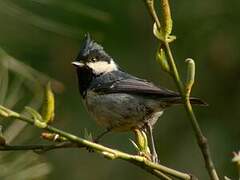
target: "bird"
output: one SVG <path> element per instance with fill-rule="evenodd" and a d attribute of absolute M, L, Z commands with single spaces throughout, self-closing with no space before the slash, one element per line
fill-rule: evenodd
<path fill-rule="evenodd" d="M 101 45 L 91 38 L 89 33 L 87 33 L 84 38 L 78 55 L 72 63 L 76 70 L 79 90 L 84 105 L 89 113 L 95 120 L 98 125 L 106 129 L 106 130 L 96 138 L 96 141 L 109 132 L 121 132 L 132 131 L 135 129 L 145 129 L 149 136 L 151 144 L 151 160 L 154 162 L 159 162 L 157 153 L 155 147 L 155 143 L 153 135 L 153 127 L 166 108 L 183 103 L 181 95 L 177 92 L 158 86 L 147 80 L 139 78 L 124 71 L 104 49 Z M 190 97 L 191 104 L 206 105 L 204 101 L 199 98 Z"/>

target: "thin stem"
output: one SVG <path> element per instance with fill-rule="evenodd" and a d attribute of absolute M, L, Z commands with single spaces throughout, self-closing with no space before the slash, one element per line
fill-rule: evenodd
<path fill-rule="evenodd" d="M 192 109 L 192 106 L 189 100 L 189 98 L 187 98 L 184 105 L 188 115 L 191 120 L 191 123 L 194 129 L 195 134 L 198 144 L 200 148 L 205 161 L 205 165 L 211 179 L 214 180 L 219 180 L 218 174 L 217 173 L 214 164 L 212 160 L 209 146 L 207 138 L 204 136 L 199 125 L 195 115 Z"/>
<path fill-rule="evenodd" d="M 159 31 L 161 27 L 161 25 L 159 19 L 154 7 L 154 0 L 144 0 L 144 2 L 145 2 L 151 16 L 154 22 L 156 22 L 156 24 Z"/>
<path fill-rule="evenodd" d="M 218 176 L 211 157 L 210 150 L 207 140 L 207 139 L 203 134 L 192 108 L 192 106 L 190 102 L 189 97 L 185 95 L 184 87 L 182 82 L 179 76 L 171 50 L 168 42 L 165 42 L 166 51 L 167 51 L 170 68 L 171 68 L 173 73 L 173 77 L 183 99 L 185 108 L 191 122 L 198 144 L 200 148 L 205 161 L 205 165 L 208 172 L 212 180 L 219 180 L 219 178 Z"/>
<path fill-rule="evenodd" d="M 64 143 L 60 143 L 48 145 L 16 145 L 8 145 L 0 146 L 0 151 L 21 151 L 32 150 L 39 153 L 43 153 L 49 151 L 57 149 L 68 148 L 80 148 L 85 146 L 79 146 L 78 144 L 69 142 L 62 142 Z"/>
<path fill-rule="evenodd" d="M 177 84 L 178 89 L 180 92 L 184 100 L 185 96 L 184 98 L 185 93 L 183 84 L 181 80 L 176 66 L 175 63 L 170 47 L 168 42 L 164 42 L 164 43 L 168 57 L 167 59 L 171 70 L 172 72 L 172 76 L 174 79 L 176 86 Z"/>
<path fill-rule="evenodd" d="M 183 103 L 190 120 L 196 137 L 198 143 L 205 161 L 205 165 L 211 179 L 214 180 L 219 180 L 219 179 L 211 157 L 210 152 L 209 146 L 207 140 L 207 139 L 203 134 L 192 108 L 189 98 L 190 97 L 186 94 L 184 86 L 179 75 L 171 49 L 167 40 L 168 36 L 167 38 L 166 36 L 162 43 L 164 44 L 166 52 L 168 57 L 167 59 L 170 69 L 171 73 L 169 73 L 173 78 L 182 97 Z M 161 27 L 157 24 L 161 24 L 158 21 L 158 17 L 155 17 L 156 13 L 154 6 L 153 7 L 153 1 L 147 0 L 145 0 L 149 13 L 154 21 L 155 21 L 158 27 Z M 163 19 L 171 19 L 170 7 L 169 6 L 168 0 L 162 0 L 161 3 L 162 3 L 163 13 L 164 16 L 170 16 L 168 17 L 163 17 Z M 152 2 L 152 3 L 149 3 L 149 1 Z"/>
<path fill-rule="evenodd" d="M 154 170 L 153 169 L 154 173 L 160 174 L 158 175 L 163 177 L 161 178 L 164 180 L 172 180 L 172 178 L 171 178 L 160 171 Z"/>

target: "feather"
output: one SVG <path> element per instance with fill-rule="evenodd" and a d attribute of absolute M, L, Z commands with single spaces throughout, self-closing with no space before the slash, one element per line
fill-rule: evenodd
<path fill-rule="evenodd" d="M 172 91 L 165 89 L 160 88 L 147 81 L 140 79 L 121 79 L 123 80 L 119 80 L 112 82 L 104 84 L 94 89 L 95 92 L 106 93 L 128 93 L 146 95 L 156 95 L 160 97 L 179 97 L 179 94 L 173 91 Z"/>
<path fill-rule="evenodd" d="M 125 93 L 139 95 L 146 96 L 150 98 L 155 98 L 167 103 L 172 104 L 182 104 L 182 100 L 180 94 L 177 92 L 172 91 L 167 89 L 158 87 L 154 85 L 154 84 L 143 79 L 141 79 L 123 72 L 119 71 L 114 71 L 116 72 L 108 73 L 105 76 L 99 77 L 103 79 L 100 79 L 95 82 L 102 82 L 98 84 L 94 84 L 92 87 L 93 91 L 100 94 L 121 93 Z M 207 105 L 207 103 L 206 103 L 199 98 L 191 97 L 190 100 L 192 104 Z M 105 81 L 102 80 L 105 79 Z"/>

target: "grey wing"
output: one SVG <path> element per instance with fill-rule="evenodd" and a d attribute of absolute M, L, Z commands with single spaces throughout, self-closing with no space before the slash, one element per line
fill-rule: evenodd
<path fill-rule="evenodd" d="M 145 80 L 136 78 L 131 78 L 127 79 L 122 79 L 111 82 L 109 82 L 95 88 L 94 89 L 95 92 L 106 94 L 104 93 L 127 93 L 134 94 L 156 96 L 160 98 L 179 97 L 179 94 L 176 92 L 161 88 L 160 88 L 149 82 Z"/>
<path fill-rule="evenodd" d="M 180 94 L 177 92 L 172 91 L 167 89 L 158 87 L 154 85 L 154 84 L 143 79 L 138 78 L 122 72 L 118 72 L 115 74 L 111 74 L 110 79 L 109 77 L 107 81 L 101 81 L 102 83 L 94 85 L 91 89 L 96 92 L 101 94 L 120 93 L 125 93 L 137 95 L 145 96 L 149 98 L 156 98 L 162 101 L 168 102 L 170 104 L 181 104 L 182 100 Z M 207 105 L 207 103 L 198 98 L 192 97 L 190 97 L 190 101 L 194 104 Z"/>

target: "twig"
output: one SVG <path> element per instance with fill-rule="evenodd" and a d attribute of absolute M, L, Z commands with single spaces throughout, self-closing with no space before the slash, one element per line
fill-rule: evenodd
<path fill-rule="evenodd" d="M 69 142 L 63 142 L 61 143 L 54 144 L 48 145 L 16 145 L 4 145 L 0 146 L 0 151 L 23 151 L 30 150 L 34 151 L 38 153 L 42 153 L 53 150 L 57 149 L 68 148 L 81 148 L 86 146 L 81 146 L 75 143 Z"/>
<path fill-rule="evenodd" d="M 158 175 L 163 177 L 161 178 L 164 180 L 172 180 L 172 178 L 171 178 L 160 171 L 154 170 L 153 169 L 154 173 L 160 174 Z"/>
<path fill-rule="evenodd" d="M 203 134 L 192 108 L 189 98 L 190 91 L 188 90 L 186 94 L 186 92 L 183 84 L 180 78 L 171 49 L 168 42 L 167 37 L 170 33 L 168 28 L 166 29 L 161 32 L 165 32 L 169 33 L 169 34 L 164 34 L 165 36 L 161 41 L 165 47 L 166 53 L 168 57 L 167 60 L 168 63 L 170 68 L 171 74 L 173 78 L 182 97 L 185 108 L 191 122 L 195 135 L 203 156 L 205 161 L 206 168 L 208 172 L 211 179 L 214 180 L 219 180 L 218 176 L 211 157 L 209 147 L 207 140 L 207 139 Z M 168 0 L 161 0 L 161 2 L 163 13 L 163 18 L 164 22 L 169 23 L 170 25 L 164 25 L 170 27 L 171 27 L 171 20 L 170 8 L 169 5 Z M 159 30 L 160 30 L 160 22 L 158 22 L 158 17 L 155 17 L 156 13 L 155 9 L 153 6 L 154 3 L 153 0 L 145 0 L 145 2 L 149 11 L 149 13 L 156 24 Z M 148 2 L 150 1 L 151 3 Z"/>
<path fill-rule="evenodd" d="M 184 106 L 191 122 L 197 141 L 205 161 L 205 165 L 211 179 L 214 180 L 219 180 L 214 164 L 211 157 L 210 150 L 207 139 L 203 134 L 196 117 L 193 111 L 192 106 L 190 102 L 189 98 L 185 93 L 183 84 L 179 76 L 171 50 L 168 42 L 165 42 L 165 46 L 167 51 L 170 68 L 172 69 L 173 73 L 173 77 L 182 97 L 184 101 Z"/>
<path fill-rule="evenodd" d="M 159 178 L 162 178 L 162 173 L 175 177 L 179 179 L 183 179 L 188 180 L 192 179 L 192 176 L 186 173 L 183 173 L 167 167 L 159 164 L 154 163 L 146 159 L 145 157 L 136 155 L 127 154 L 127 153 L 112 149 L 104 146 L 84 139 L 54 127 L 46 124 L 47 123 L 41 122 L 40 122 L 36 119 L 32 119 L 23 115 L 21 115 L 13 111 L 2 106 L 0 106 L 0 116 L 1 116 L 6 119 L 15 119 L 23 121 L 36 127 L 39 128 L 49 131 L 49 132 L 58 134 L 62 137 L 66 138 L 69 142 L 76 144 L 79 146 L 82 146 L 87 147 L 92 149 L 96 152 L 101 154 L 105 157 L 111 159 L 121 159 L 129 162 L 138 166 L 154 175 Z"/>
<path fill-rule="evenodd" d="M 151 16 L 154 21 L 155 22 L 156 22 L 157 27 L 160 31 L 161 25 L 159 19 L 154 7 L 154 0 L 146 0 L 144 1 L 146 4 L 148 9 Z"/>

